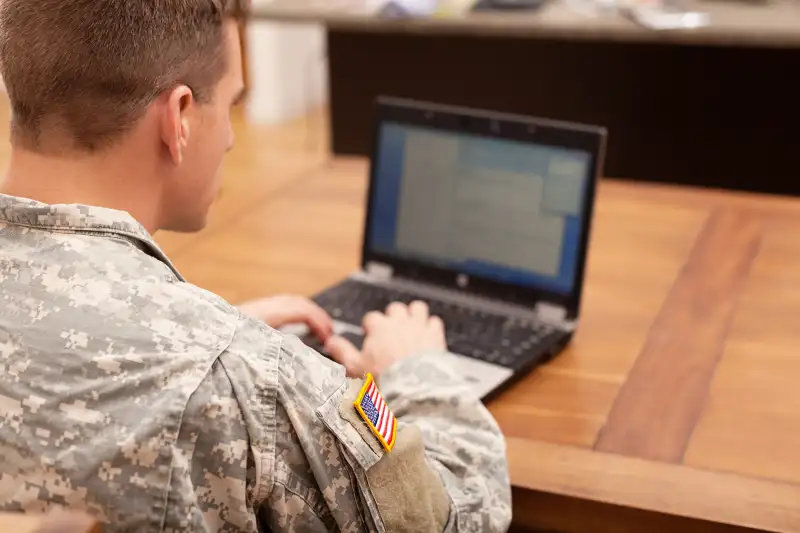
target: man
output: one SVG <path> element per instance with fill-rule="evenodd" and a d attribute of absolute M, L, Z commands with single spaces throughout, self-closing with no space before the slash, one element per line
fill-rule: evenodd
<path fill-rule="evenodd" d="M 400 531 L 505 531 L 510 520 L 510 493 L 503 438 L 489 413 L 437 356 L 446 349 L 441 321 L 429 316 L 425 304 L 394 305 L 363 320 L 368 336 L 361 352 L 331 333 L 330 318 L 307 300 L 285 297 L 234 308 L 220 298 L 185 282 L 150 237 L 159 230 L 200 230 L 220 184 L 220 160 L 233 143 L 229 112 L 243 89 L 237 21 L 246 15 L 242 0 L 3 0 L 0 4 L 0 61 L 12 107 L 12 158 L 0 194 L 0 510 L 38 512 L 61 506 L 91 513 L 111 532 Z M 324 340 L 335 363 L 271 328 L 289 321 L 305 321 Z"/>

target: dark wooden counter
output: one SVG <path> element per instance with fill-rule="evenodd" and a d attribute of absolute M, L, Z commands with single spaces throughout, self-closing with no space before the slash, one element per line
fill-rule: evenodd
<path fill-rule="evenodd" d="M 711 13 L 711 27 L 680 31 L 651 31 L 618 14 L 588 17 L 556 1 L 537 14 L 465 14 L 410 20 L 385 20 L 366 12 L 356 13 L 313 7 L 310 0 L 278 0 L 256 7 L 255 18 L 320 23 L 327 25 L 333 152 L 339 155 L 368 155 L 371 131 L 371 104 L 377 95 L 388 95 L 596 124 L 607 127 L 610 134 L 605 174 L 620 179 L 657 182 L 800 195 L 796 154 L 800 148 L 800 76 L 800 1 L 782 0 L 770 3 L 698 2 L 697 9 Z"/>

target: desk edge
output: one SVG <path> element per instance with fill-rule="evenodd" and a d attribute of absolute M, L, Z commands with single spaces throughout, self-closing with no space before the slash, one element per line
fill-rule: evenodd
<path fill-rule="evenodd" d="M 638 459 L 581 448 L 509 437 L 507 441 L 512 482 L 515 487 L 674 515 L 783 533 L 796 532 L 800 527 L 800 486 L 766 479 L 700 469 L 687 466 Z"/>

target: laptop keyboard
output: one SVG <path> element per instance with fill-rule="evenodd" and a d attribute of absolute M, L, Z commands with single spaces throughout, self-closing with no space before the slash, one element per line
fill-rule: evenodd
<path fill-rule="evenodd" d="M 355 325 L 360 325 L 365 314 L 373 310 L 384 311 L 389 304 L 396 301 L 408 304 L 415 300 L 425 301 L 429 306 L 431 314 L 438 316 L 444 321 L 448 347 L 451 352 L 514 368 L 523 355 L 537 348 L 551 336 L 558 334 L 553 327 L 540 322 L 523 321 L 496 314 L 469 309 L 452 303 L 424 298 L 409 292 L 370 285 L 352 280 L 347 280 L 317 296 L 314 300 L 336 320 Z M 346 332 L 345 337 L 360 348 L 363 341 L 362 336 Z M 313 348 L 321 352 L 321 346 L 312 338 L 302 339 Z"/>

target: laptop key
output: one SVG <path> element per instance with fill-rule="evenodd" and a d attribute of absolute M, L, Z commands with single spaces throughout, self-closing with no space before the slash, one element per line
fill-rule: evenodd
<path fill-rule="evenodd" d="M 359 350 L 361 350 L 364 342 L 365 338 L 364 336 L 356 333 L 350 332 L 345 332 L 339 335 L 350 342 Z"/>
<path fill-rule="evenodd" d="M 308 334 L 301 337 L 300 336 L 300 340 L 307 346 L 313 350 L 319 353 L 323 353 L 324 346 L 314 334 Z"/>
<path fill-rule="evenodd" d="M 493 350 L 486 353 L 484 360 L 493 363 L 497 363 L 502 364 L 501 362 L 502 358 L 501 353 L 497 350 Z"/>
<path fill-rule="evenodd" d="M 498 364 L 505 366 L 511 367 L 515 366 L 515 363 L 518 359 L 518 357 L 513 355 L 509 353 L 505 353 L 495 361 Z"/>
<path fill-rule="evenodd" d="M 308 334 L 303 336 L 300 340 L 310 348 L 327 357 L 331 357 L 324 350 L 324 346 L 317 337 L 312 334 Z M 359 350 L 362 348 L 364 340 L 364 336 L 353 332 L 345 332 L 338 335 L 349 341 Z"/>
<path fill-rule="evenodd" d="M 384 311 L 390 302 L 397 301 L 407 304 L 415 300 L 427 301 L 431 314 L 438 316 L 444 321 L 448 348 L 452 352 L 497 364 L 513 367 L 532 350 L 536 350 L 544 338 L 555 331 L 551 326 L 459 306 L 453 303 L 427 299 L 404 291 L 371 285 L 353 280 L 348 280 L 318 296 L 315 301 L 339 320 L 350 324 L 359 325 L 366 313 L 373 310 Z M 352 341 L 360 348 L 364 340 L 356 334 Z"/>

